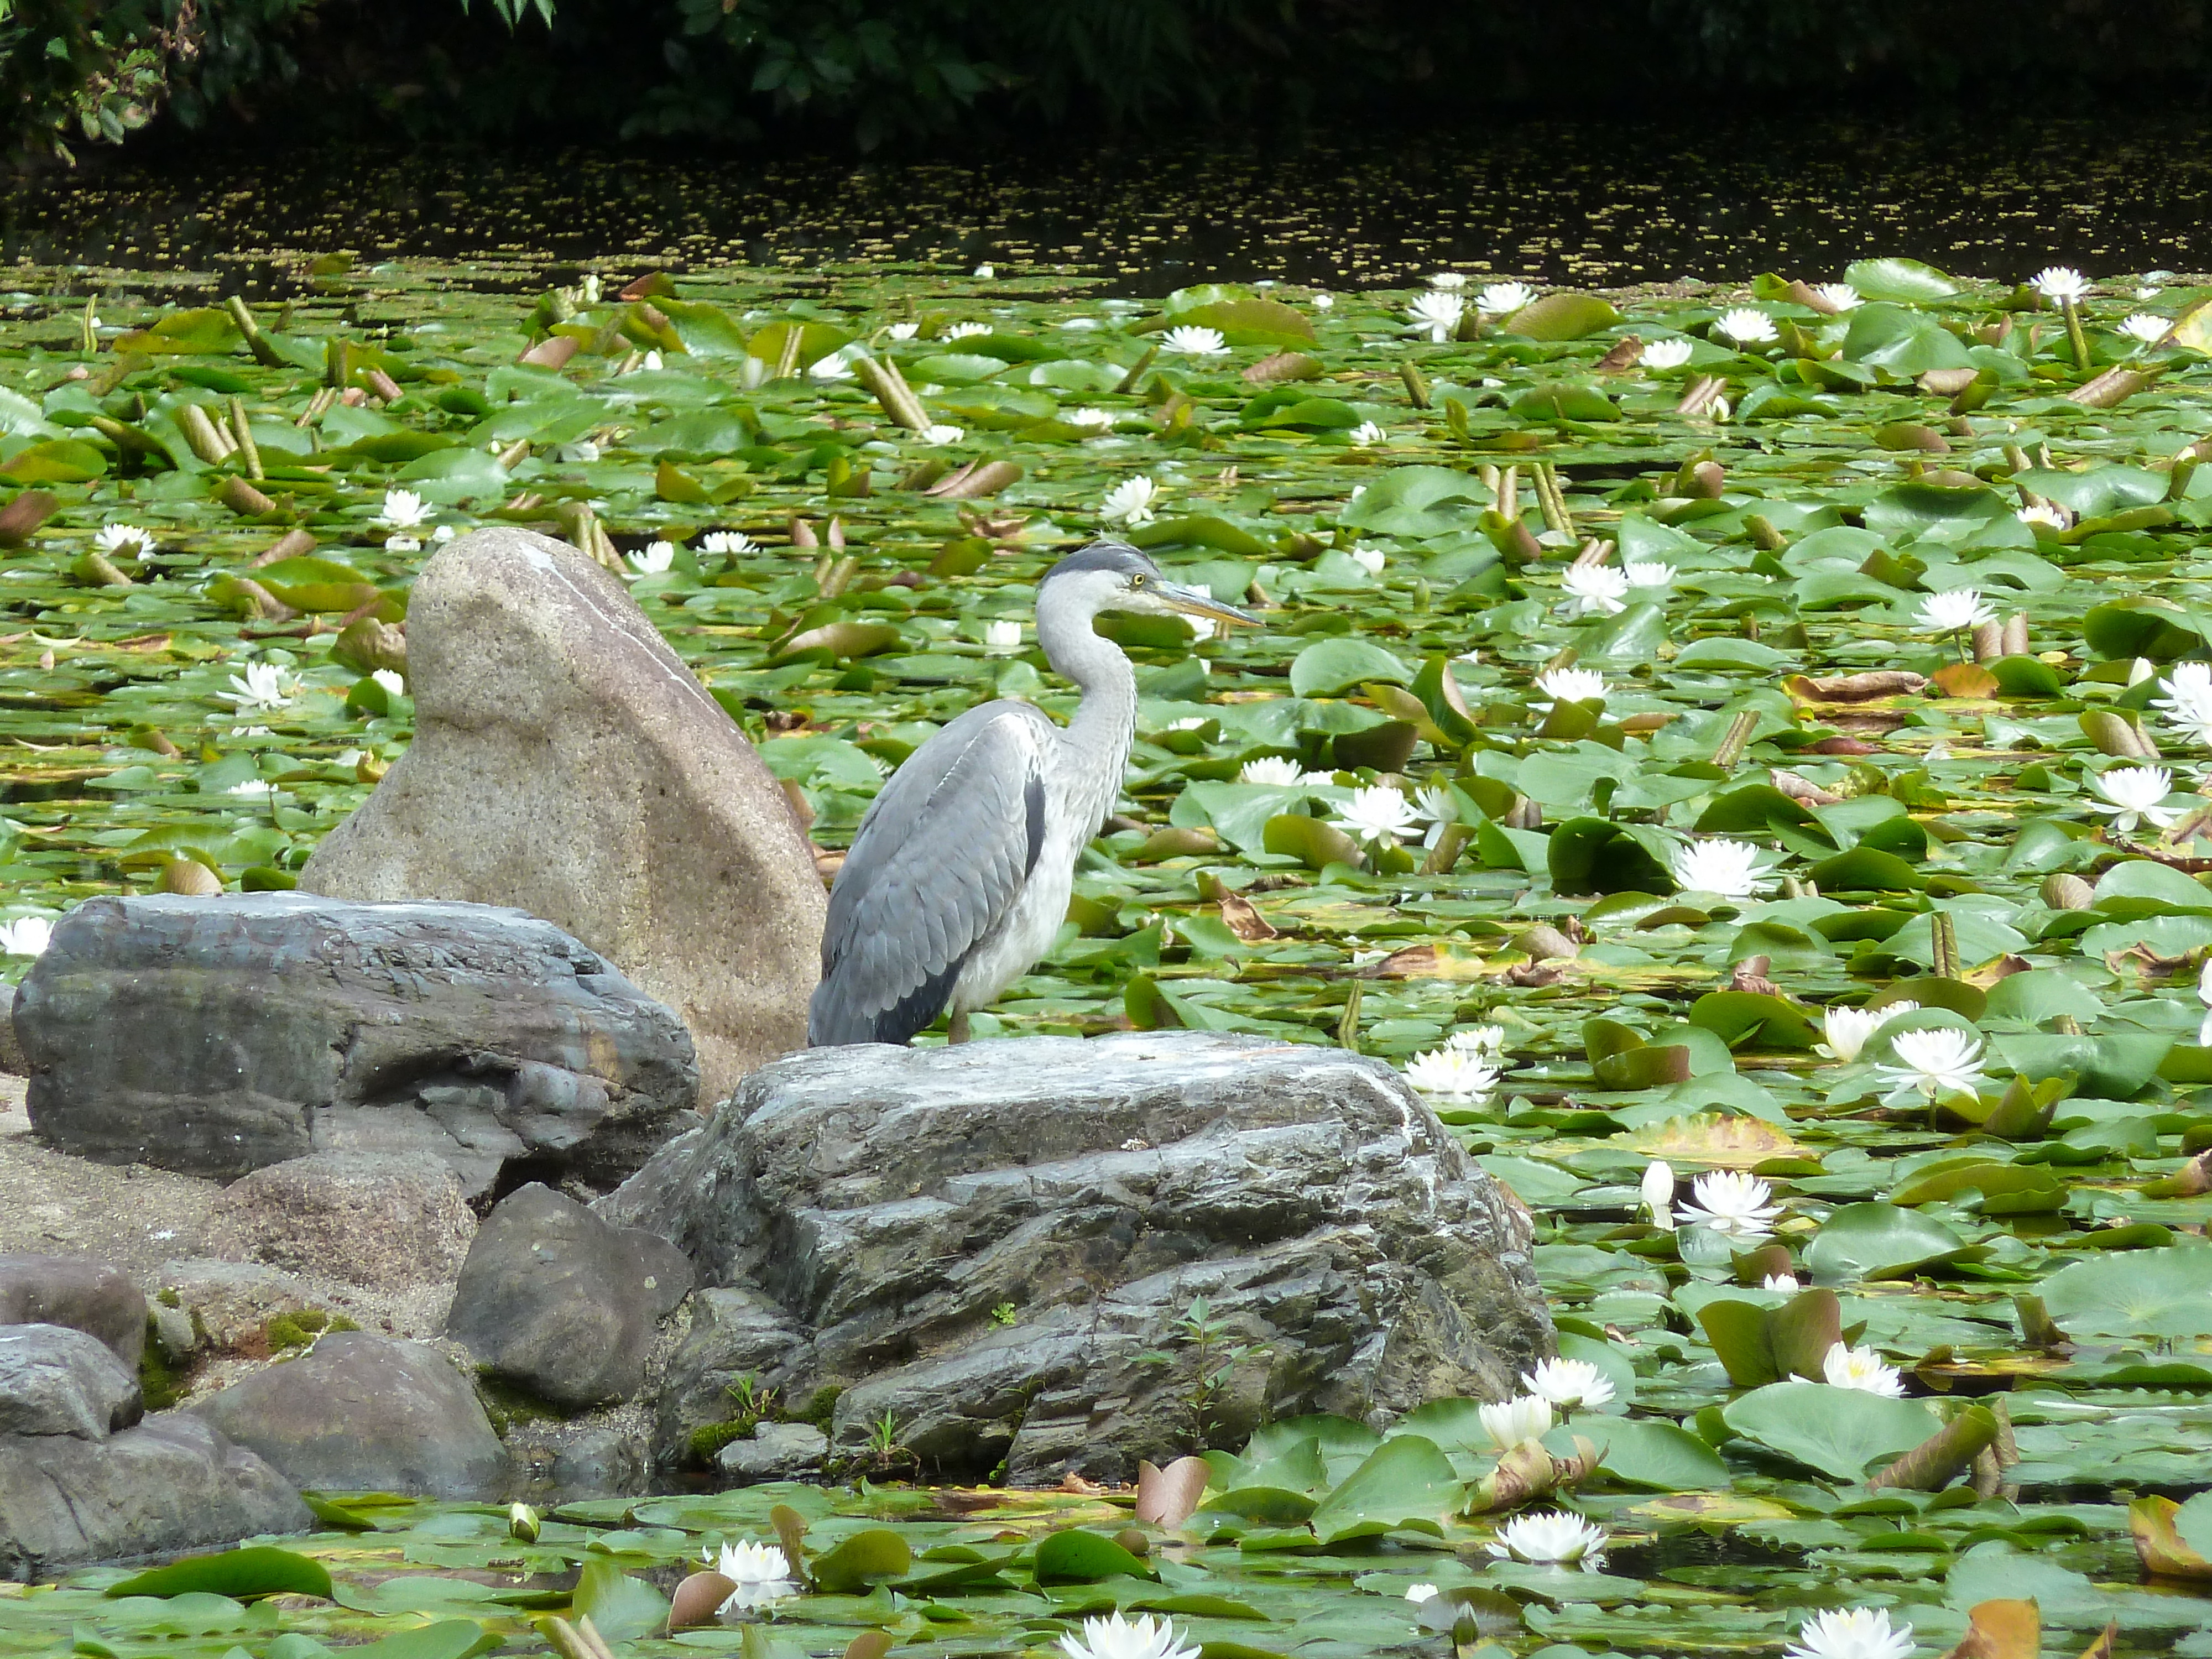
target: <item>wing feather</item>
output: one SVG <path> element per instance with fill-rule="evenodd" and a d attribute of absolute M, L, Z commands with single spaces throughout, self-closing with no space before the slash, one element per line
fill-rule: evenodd
<path fill-rule="evenodd" d="M 1045 823 L 1045 770 L 1058 728 L 1030 704 L 999 701 L 967 712 L 912 754 L 879 793 L 860 827 L 831 895 L 823 947 L 823 975 L 810 1008 L 810 1042 L 817 1046 L 873 1041 L 905 1042 L 942 1012 L 965 958 L 1006 915 L 1042 849 Z"/>

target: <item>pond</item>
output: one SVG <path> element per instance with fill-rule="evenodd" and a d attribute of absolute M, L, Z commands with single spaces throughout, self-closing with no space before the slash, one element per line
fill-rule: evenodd
<path fill-rule="evenodd" d="M 1601 276 L 1723 282 L 1600 295 L 1547 223 L 1588 223 L 1616 186 L 1579 183 L 1564 135 L 1491 150 L 1497 201 L 1425 227 L 1381 158 L 1241 162 L 1312 216 L 1164 218 L 1125 180 L 1124 206 L 982 214 L 960 174 L 874 173 L 846 217 L 833 179 L 763 169 L 735 217 L 646 162 L 579 162 L 576 197 L 508 192 L 504 222 L 417 163 L 370 188 L 389 233 L 274 170 L 257 202 L 194 196 L 181 176 L 88 244 L 98 191 L 15 203 L 12 247 L 134 272 L 21 266 L 0 323 L 0 607 L 7 920 L 19 925 L 100 891 L 282 886 L 409 741 L 416 714 L 392 624 L 441 535 L 492 522 L 541 526 L 592 544 L 841 847 L 888 770 L 981 688 L 1069 708 L 1027 627 L 1033 582 L 1054 556 L 1110 526 L 1265 623 L 1220 639 L 1174 623 L 1121 626 L 1144 693 L 1125 814 L 1081 867 L 1068 929 L 979 1034 L 1188 1026 L 1350 1045 L 1405 1067 L 1468 1152 L 1528 1202 L 1575 1407 L 1501 1419 L 1443 1401 L 1389 1430 L 1309 1418 L 1210 1451 L 1206 1504 L 1176 1525 L 1133 1525 L 1127 1498 L 854 1486 L 581 1504 L 518 1534 L 497 1507 L 340 1502 L 301 1550 L 335 1577 L 332 1594 L 252 1601 L 247 1579 L 160 1595 L 105 1570 L 0 1603 L 0 1650 L 296 1658 L 376 1636 L 392 1659 L 450 1659 L 568 1608 L 641 1652 L 840 1653 L 865 1630 L 928 1653 L 1042 1649 L 1085 1613 L 1165 1613 L 1212 1657 L 1419 1652 L 1522 1655 L 1778 1653 L 1812 1607 L 1880 1608 L 1940 1653 L 1984 1601 L 2034 1596 L 2053 1652 L 2212 1657 L 2212 1066 L 2196 975 L 2211 943 L 2212 612 L 2207 611 L 2212 286 L 2115 275 L 2113 264 L 2186 264 L 2185 165 L 2154 186 L 2058 133 L 1996 200 L 2077 204 L 2039 233 L 1960 230 L 1956 186 L 1844 220 L 1813 208 L 1807 149 L 1653 171 L 1662 200 L 1715 204 L 1613 219 Z M 773 1536 L 779 1501 L 842 1565 L 752 1625 L 659 1637 L 664 1597 L 703 1548 Z M 1605 1534 L 1604 1571 L 1547 1566 L 1540 1534 L 1500 1531 L 1518 1477 Z M 1990 282 L 1881 254 L 1980 234 L 1952 264 L 2023 275 L 2069 245 L 2107 281 Z M 160 303 L 211 269 L 259 271 L 256 349 L 225 310 Z M 1557 278 L 1529 290 L 1422 287 L 1407 271 L 1480 263 Z M 860 355 L 897 366 L 931 422 L 911 430 L 855 378 Z M 1168 258 L 1273 287 L 1176 288 Z M 554 260 L 609 273 L 544 291 Z"/>

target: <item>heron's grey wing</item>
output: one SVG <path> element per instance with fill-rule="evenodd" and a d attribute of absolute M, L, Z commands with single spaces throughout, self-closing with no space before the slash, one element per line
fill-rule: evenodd
<path fill-rule="evenodd" d="M 1058 730 L 1040 711 L 1025 703 L 996 701 L 961 715 L 908 758 L 871 805 L 833 888 L 823 940 L 822 979 L 811 1001 L 809 1040 L 816 1046 L 867 1042 L 905 1042 L 943 1011 L 964 960 L 1012 908 L 1042 847 L 1045 832 L 1045 775 Z"/>

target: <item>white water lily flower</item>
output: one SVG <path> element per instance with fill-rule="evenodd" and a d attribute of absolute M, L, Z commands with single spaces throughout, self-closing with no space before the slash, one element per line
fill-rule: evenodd
<path fill-rule="evenodd" d="M 1774 321 L 1763 312 L 1747 307 L 1731 308 L 1721 313 L 1713 325 L 1715 331 L 1739 347 L 1771 343 L 1779 337 Z"/>
<path fill-rule="evenodd" d="M 1626 610 L 1625 598 L 1630 588 L 1627 576 L 1617 567 L 1594 564 L 1570 566 L 1562 575 L 1562 589 L 1569 599 L 1568 612 L 1571 617 L 1592 614 L 1613 615 Z"/>
<path fill-rule="evenodd" d="M 282 672 L 277 665 L 267 662 L 245 664 L 242 674 L 230 675 L 231 691 L 216 694 L 220 700 L 231 702 L 236 714 L 283 708 L 290 698 L 281 684 Z"/>
<path fill-rule="evenodd" d="M 995 265 L 990 263 L 983 263 L 977 265 L 975 269 L 973 274 L 975 278 L 982 280 L 994 280 L 995 276 Z"/>
<path fill-rule="evenodd" d="M 1497 1540 L 1487 1547 L 1492 1555 L 1531 1565 L 1564 1567 L 1578 1565 L 1583 1571 L 1602 1571 L 1607 1535 L 1603 1529 L 1579 1516 L 1559 1511 L 1517 1516 L 1501 1526 Z"/>
<path fill-rule="evenodd" d="M 1182 619 L 1186 626 L 1191 629 L 1194 643 L 1204 642 L 1214 637 L 1218 627 L 1218 623 L 1211 617 L 1185 616 Z"/>
<path fill-rule="evenodd" d="M 918 441 L 933 446 L 950 445 L 962 441 L 966 435 L 963 427 L 949 423 L 933 423 L 915 435 Z"/>
<path fill-rule="evenodd" d="M 2039 526 L 2063 532 L 2071 527 L 2071 515 L 2062 507 L 2050 503 L 2039 503 L 2017 509 L 2014 514 L 2016 520 L 2031 527 Z"/>
<path fill-rule="evenodd" d="M 139 557 L 149 555 L 155 550 L 155 539 L 152 532 L 138 526 L 125 524 L 106 526 L 97 532 L 94 540 L 95 548 L 103 555 Z"/>
<path fill-rule="evenodd" d="M 1115 423 L 1115 416 L 1103 409 L 1086 406 L 1063 413 L 1060 417 L 1064 423 L 1081 428 L 1102 432 L 1111 429 Z"/>
<path fill-rule="evenodd" d="M 984 644 L 987 651 L 994 653 L 1006 653 L 1019 650 L 1023 639 L 1023 625 L 1018 618 L 1000 618 L 988 621 L 984 627 Z"/>
<path fill-rule="evenodd" d="M 2168 695 L 2151 699 L 2151 707 L 2162 710 L 2169 723 L 2181 729 L 2191 740 L 2199 744 L 2212 744 L 2212 665 L 2203 662 L 2183 662 L 2176 665 L 2158 688 Z"/>
<path fill-rule="evenodd" d="M 1389 435 L 1385 428 L 1373 420 L 1366 420 L 1347 433 L 1348 441 L 1356 447 L 1368 447 L 1385 441 Z"/>
<path fill-rule="evenodd" d="M 728 555 L 740 554 L 751 550 L 754 545 L 750 537 L 744 532 L 733 531 L 717 531 L 708 533 L 702 539 L 701 545 L 702 550 L 710 554 Z"/>
<path fill-rule="evenodd" d="M 2208 960 L 2199 979 L 2197 991 L 2200 1001 L 2206 1006 L 2208 1012 L 2199 1030 L 2198 1042 L 2199 1047 L 2212 1047 L 2212 960 Z"/>
<path fill-rule="evenodd" d="M 1158 494 L 1158 484 L 1149 476 L 1137 475 L 1123 480 L 1107 493 L 1098 515 L 1105 522 L 1138 526 L 1152 519 L 1152 505 Z"/>
<path fill-rule="evenodd" d="M 1304 775 L 1296 760 L 1279 757 L 1264 757 L 1244 763 L 1239 770 L 1239 781 L 1246 784 L 1286 787 L 1299 785 Z"/>
<path fill-rule="evenodd" d="M 787 1558 L 778 1546 L 741 1540 L 734 1544 L 724 1544 L 719 1552 L 702 1551 L 702 1560 L 735 1584 L 734 1591 L 717 1608 L 718 1614 L 762 1607 L 797 1592 Z"/>
<path fill-rule="evenodd" d="M 1553 1425 L 1554 1417 L 1552 1402 L 1540 1395 L 1529 1394 L 1514 1397 L 1504 1402 L 1481 1405 L 1477 1413 L 1485 1431 L 1499 1451 L 1509 1451 L 1527 1440 L 1540 1439 Z"/>
<path fill-rule="evenodd" d="M 1496 1086 L 1499 1075 L 1496 1067 L 1480 1057 L 1449 1047 L 1415 1054 L 1407 1061 L 1404 1075 L 1409 1085 L 1425 1095 L 1451 1099 L 1470 1100 L 1486 1097 Z"/>
<path fill-rule="evenodd" d="M 2163 338 L 2172 325 L 2169 319 L 2151 313 L 2136 313 L 2126 318 L 2119 325 L 2120 331 L 2146 345 Z"/>
<path fill-rule="evenodd" d="M 1421 1583 L 1409 1585 L 1403 1593 L 1407 1601 L 1418 1605 L 1433 1599 L 1440 1593 L 1438 1586 L 1432 1583 Z"/>
<path fill-rule="evenodd" d="M 245 780 L 232 786 L 223 793 L 228 795 L 266 799 L 276 793 L 276 787 L 268 781 L 258 779 Z"/>
<path fill-rule="evenodd" d="M 2088 295 L 2091 283 L 2083 273 L 2073 268 L 2053 266 L 2046 268 L 2032 279 L 2030 285 L 2051 302 L 2062 304 L 2069 301 L 2078 301 Z"/>
<path fill-rule="evenodd" d="M 386 692 L 388 697 L 395 697 L 405 695 L 405 686 L 404 678 L 399 672 L 386 669 L 380 669 L 373 672 L 370 679 Z"/>
<path fill-rule="evenodd" d="M 1913 1650 L 1911 1625 L 1892 1627 L 1886 1609 L 1827 1609 L 1810 1616 L 1799 1629 L 1797 1643 L 1786 1649 L 1782 1659 L 1911 1659 Z"/>
<path fill-rule="evenodd" d="M 1921 1005 L 1907 1000 L 1871 1010 L 1834 1006 L 1825 1012 L 1823 1022 L 1826 1042 L 1816 1046 L 1814 1053 L 1844 1064 L 1857 1060 L 1868 1041 L 1887 1023 L 1908 1012 L 1917 1012 Z"/>
<path fill-rule="evenodd" d="M 1749 898 L 1769 892 L 1777 884 L 1762 874 L 1759 868 L 1760 849 L 1753 844 L 1724 837 L 1694 841 L 1674 853 L 1670 861 L 1672 874 L 1684 890 L 1729 898 Z"/>
<path fill-rule="evenodd" d="M 1431 341 L 1439 343 L 1450 339 L 1461 324 L 1466 310 L 1465 300 L 1455 293 L 1432 290 L 1417 296 L 1407 307 L 1410 322 L 1427 331 Z"/>
<path fill-rule="evenodd" d="M 1872 1346 L 1848 1347 L 1839 1340 L 1828 1349 L 1823 1359 L 1823 1377 L 1831 1385 L 1891 1398 L 1903 1398 L 1904 1390 L 1899 1370 L 1886 1364 Z"/>
<path fill-rule="evenodd" d="M 1429 286 L 1434 289 L 1448 291 L 1457 291 L 1464 289 L 1468 280 L 1463 273 L 1454 271 L 1443 271 L 1432 274 L 1427 279 Z"/>
<path fill-rule="evenodd" d="M 1975 588 L 1956 588 L 1929 595 L 1921 602 L 1915 617 L 1915 625 L 1928 631 L 1942 634 L 1954 633 L 1996 620 L 1996 611 Z"/>
<path fill-rule="evenodd" d="M 1662 562 L 1639 559 L 1626 562 L 1621 569 L 1632 590 L 1651 590 L 1668 586 L 1678 574 L 1675 567 Z"/>
<path fill-rule="evenodd" d="M 636 575 L 646 576 L 665 574 L 672 568 L 677 548 L 672 541 L 658 539 L 647 544 L 646 547 L 625 555 L 626 560 Z"/>
<path fill-rule="evenodd" d="M 1195 356 L 1215 356 L 1226 355 L 1228 349 L 1223 332 L 1211 327 L 1194 325 L 1179 325 L 1167 331 L 1161 343 L 1167 350 Z"/>
<path fill-rule="evenodd" d="M 1535 682 L 1537 688 L 1556 702 L 1576 702 L 1603 699 L 1607 690 L 1602 673 L 1597 671 L 1572 667 L 1547 670 L 1538 676 Z"/>
<path fill-rule="evenodd" d="M 381 512 L 375 521 L 386 527 L 397 530 L 416 527 L 428 522 L 428 509 L 422 497 L 417 493 L 404 489 L 386 489 L 383 496 Z"/>
<path fill-rule="evenodd" d="M 453 539 L 458 533 L 455 527 L 451 525 L 441 524 L 436 526 L 432 532 L 431 540 L 441 545 Z"/>
<path fill-rule="evenodd" d="M 1494 1024 L 1482 1023 L 1464 1027 L 1454 1032 L 1447 1040 L 1447 1047 L 1480 1056 L 1498 1057 L 1504 1054 L 1505 1036 L 1503 1028 Z"/>
<path fill-rule="evenodd" d="M 51 944 L 52 923 L 48 918 L 34 915 L 18 918 L 0 924 L 0 954 L 12 957 L 35 957 L 42 954 Z"/>
<path fill-rule="evenodd" d="M 1420 819 L 1429 826 L 1423 838 L 1425 846 L 1433 848 L 1440 842 L 1446 828 L 1456 820 L 1456 804 L 1448 787 L 1437 784 L 1424 787 L 1413 796 L 1414 809 Z M 1449 1041 L 1449 1047 L 1466 1047 L 1455 1036 Z"/>
<path fill-rule="evenodd" d="M 1753 1237 L 1770 1234 L 1773 1218 L 1780 1213 L 1781 1206 L 1771 1202 L 1771 1188 L 1765 1180 L 1742 1172 L 1723 1170 L 1699 1175 L 1692 1183 L 1692 1200 L 1677 1206 L 1677 1219 L 1682 1225 L 1702 1227 L 1712 1233 L 1726 1237 Z"/>
<path fill-rule="evenodd" d="M 1664 1160 L 1655 1160 L 1646 1166 L 1639 1182 L 1639 1192 L 1642 1206 L 1650 1214 L 1655 1224 L 1662 1231 L 1674 1231 L 1675 1223 L 1672 1212 L 1672 1202 L 1676 1186 L 1676 1177 L 1672 1166 Z"/>
<path fill-rule="evenodd" d="M 2090 810 L 2112 815 L 2112 828 L 2116 832 L 2127 833 L 2146 820 L 2160 830 L 2171 828 L 2181 814 L 2160 805 L 2172 791 L 2172 774 L 2166 768 L 2152 766 L 2113 768 L 2092 776 L 2091 787 L 2103 799 L 2087 803 Z"/>
<path fill-rule="evenodd" d="M 1348 550 L 1348 556 L 1370 576 L 1380 574 L 1386 562 L 1386 556 L 1381 550 L 1360 546 L 1355 546 Z"/>
<path fill-rule="evenodd" d="M 976 321 L 964 321 L 948 325 L 943 331 L 942 337 L 946 342 L 990 335 L 994 331 L 990 324 Z"/>
<path fill-rule="evenodd" d="M 1537 299 L 1537 290 L 1527 283 L 1516 280 L 1487 285 L 1477 297 L 1476 305 L 1479 311 L 1486 314 L 1496 316 L 1508 315 L 1523 309 Z"/>
<path fill-rule="evenodd" d="M 1063 1635 L 1058 1643 L 1066 1659 L 1198 1659 L 1198 1648 L 1182 1645 L 1170 1620 L 1164 1617 L 1157 1621 L 1148 1613 L 1132 1623 L 1118 1610 L 1109 1617 L 1085 1620 L 1083 1636 Z"/>
<path fill-rule="evenodd" d="M 1827 304 L 1840 313 L 1855 309 L 1863 302 L 1863 297 L 1850 283 L 1843 282 L 1832 282 L 1815 285 L 1814 291 Z"/>
<path fill-rule="evenodd" d="M 809 367 L 808 374 L 811 379 L 824 382 L 850 381 L 856 378 L 850 360 L 842 353 L 833 353 L 817 361 Z"/>
<path fill-rule="evenodd" d="M 915 339 L 919 334 L 920 324 L 915 321 L 902 321 L 889 325 L 886 332 L 890 340 L 904 342 Z"/>
<path fill-rule="evenodd" d="M 1316 292 L 1310 297 L 1310 303 L 1316 308 L 1321 310 L 1333 309 L 1335 301 L 1333 295 L 1326 292 Z"/>
<path fill-rule="evenodd" d="M 1394 786 L 1384 784 L 1355 789 L 1351 800 L 1341 807 L 1334 825 L 1359 840 L 1376 844 L 1389 843 L 1416 830 L 1419 822 L 1413 807 L 1403 793 Z"/>
<path fill-rule="evenodd" d="M 1638 362 L 1642 367 L 1653 370 L 1667 370 L 1680 367 L 1688 362 L 1694 350 L 1693 343 L 1686 338 L 1662 338 L 1645 343 L 1639 355 Z"/>
<path fill-rule="evenodd" d="M 1614 1399 L 1614 1387 L 1592 1362 L 1567 1358 L 1541 1360 L 1533 1372 L 1521 1374 L 1521 1382 L 1532 1393 L 1558 1407 L 1596 1407 Z"/>
<path fill-rule="evenodd" d="M 1800 1282 L 1794 1273 L 1779 1273 L 1766 1274 L 1762 1281 L 1761 1288 L 1766 1291 L 1794 1295 L 1801 1289 Z"/>
<path fill-rule="evenodd" d="M 1899 1033 L 1890 1042 L 1899 1065 L 1876 1065 L 1875 1071 L 1889 1084 L 1888 1098 L 1893 1102 L 1915 1091 L 1928 1100 L 1973 1091 L 1985 1079 L 1979 1069 L 1984 1052 L 1980 1038 L 1952 1026 Z"/>

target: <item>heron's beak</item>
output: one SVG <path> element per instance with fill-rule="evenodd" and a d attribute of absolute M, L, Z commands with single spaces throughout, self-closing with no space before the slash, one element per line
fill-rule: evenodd
<path fill-rule="evenodd" d="M 1159 581 L 1152 586 L 1152 595 L 1171 611 L 1202 617 L 1232 625 L 1260 625 L 1260 619 L 1244 610 L 1217 601 L 1205 590 Z"/>

